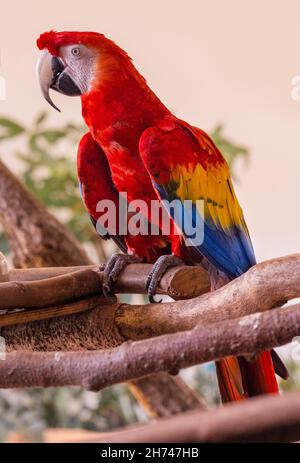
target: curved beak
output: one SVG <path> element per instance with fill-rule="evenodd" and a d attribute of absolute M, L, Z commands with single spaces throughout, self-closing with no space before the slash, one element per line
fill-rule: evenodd
<path fill-rule="evenodd" d="M 81 96 L 81 91 L 72 78 L 68 74 L 68 68 L 60 57 L 53 56 L 46 50 L 44 50 L 37 64 L 37 73 L 38 79 L 42 93 L 47 102 L 56 110 L 60 111 L 58 107 L 53 102 L 48 91 L 51 89 L 68 96 Z"/>

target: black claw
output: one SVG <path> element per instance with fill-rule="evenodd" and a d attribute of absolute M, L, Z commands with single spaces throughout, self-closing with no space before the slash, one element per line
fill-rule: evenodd
<path fill-rule="evenodd" d="M 117 280 L 119 275 L 124 268 L 127 264 L 132 263 L 140 262 L 142 260 L 138 256 L 134 255 L 122 254 L 113 254 L 107 263 L 107 264 L 101 266 L 99 270 L 104 272 L 102 287 L 103 293 L 105 297 L 110 297 L 114 296 L 113 286 L 114 286 Z"/>
<path fill-rule="evenodd" d="M 151 290 L 150 289 L 150 285 L 152 280 L 153 272 L 151 271 L 148 276 L 146 283 L 146 290 L 149 296 L 153 295 L 152 294 Z"/>
<path fill-rule="evenodd" d="M 102 286 L 103 295 L 108 298 L 109 297 L 115 296 L 114 295 L 114 293 L 109 286 L 105 285 Z"/>
<path fill-rule="evenodd" d="M 148 276 L 146 284 L 146 288 L 148 295 L 150 303 L 156 302 L 153 297 L 156 292 L 157 287 L 162 277 L 168 268 L 178 265 L 183 264 L 182 260 L 178 257 L 174 255 L 163 255 L 157 260 L 153 266 L 152 270 Z M 162 303 L 162 300 L 158 301 Z"/>

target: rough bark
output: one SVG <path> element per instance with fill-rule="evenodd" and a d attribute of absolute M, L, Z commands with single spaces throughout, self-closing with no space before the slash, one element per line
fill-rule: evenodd
<path fill-rule="evenodd" d="M 78 385 L 91 390 L 96 391 L 114 384 L 143 377 L 153 373 L 168 372 L 175 374 L 182 368 L 230 356 L 251 355 L 288 343 L 295 337 L 300 335 L 300 303 L 285 309 L 280 308 L 264 313 L 256 313 L 242 318 L 218 322 L 210 325 L 196 326 L 193 330 L 166 335 L 141 341 L 128 341 L 116 348 L 93 352 L 45 353 L 8 353 L 5 361 L 0 363 L 0 388 L 38 386 L 43 387 L 69 385 Z"/>
<path fill-rule="evenodd" d="M 204 403 L 197 394 L 191 390 L 179 376 L 172 376 L 172 382 L 170 382 L 170 376 L 166 373 L 152 374 L 151 376 L 157 378 L 155 383 L 149 381 L 149 376 L 131 381 L 131 390 L 134 391 L 134 395 L 147 411 L 152 418 L 161 417 L 165 417 L 185 411 L 200 409 L 205 409 L 206 407 Z M 153 404 L 156 404 L 155 411 L 155 415 L 153 412 Z M 143 394 L 139 393 L 142 387 Z"/>
<path fill-rule="evenodd" d="M 139 306 L 125 304 L 113 305 L 115 323 L 126 339 L 139 339 L 193 328 L 197 324 L 206 324 L 268 310 L 283 302 L 300 296 L 300 255 L 292 255 L 271 260 L 257 265 L 239 278 L 217 290 L 193 299 L 162 304 L 155 304 Z M 73 311 L 72 303 L 66 304 L 69 300 L 88 297 L 87 304 L 82 299 L 80 307 L 82 311 L 90 309 L 89 298 L 95 294 L 101 294 L 102 273 L 98 273 L 95 266 L 80 267 L 18 270 L 9 271 L 9 275 L 14 281 L 0 285 L 0 309 L 27 307 L 25 311 L 15 313 L 10 317 L 9 312 L 6 317 L 0 316 L 0 326 L 6 324 L 28 322 L 35 319 L 40 311 L 39 318 L 52 316 L 52 309 L 49 305 L 63 303 L 60 310 L 57 305 L 52 308 L 57 316 L 63 316 Z M 181 297 L 194 294 L 196 290 L 200 293 L 207 289 L 207 274 L 197 267 L 178 267 L 169 270 L 161 282 L 160 292 L 166 294 L 176 294 Z M 116 287 L 127 292 L 141 290 L 145 291 L 145 285 L 150 265 L 134 264 L 127 267 L 122 273 Z M 189 280 L 199 271 L 199 282 L 190 289 Z M 79 311 L 77 302 L 74 307 L 74 311 Z M 101 298 L 97 307 L 101 308 Z M 44 278 L 35 282 L 35 278 Z M 276 279 L 276 287 L 272 282 Z M 48 306 L 46 311 L 42 306 Z"/>
<path fill-rule="evenodd" d="M 155 304 L 144 306 L 123 304 L 118 309 L 116 315 L 116 323 L 124 336 L 129 339 L 137 339 L 175 332 L 181 330 L 188 330 L 200 323 L 205 324 L 238 317 L 258 312 L 263 312 L 294 298 L 300 297 L 300 253 L 288 256 L 277 258 L 258 264 L 240 277 L 217 290 L 187 301 L 179 301 L 175 303 Z"/>

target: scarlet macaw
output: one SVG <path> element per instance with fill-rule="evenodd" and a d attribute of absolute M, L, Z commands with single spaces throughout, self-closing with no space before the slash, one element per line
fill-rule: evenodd
<path fill-rule="evenodd" d="M 82 114 L 89 131 L 80 144 L 78 159 L 79 175 L 85 203 L 91 216 L 96 220 L 95 205 L 102 197 L 113 197 L 116 203 L 116 192 L 126 192 L 129 202 L 139 199 L 144 199 L 149 206 L 153 200 L 169 200 L 178 199 L 185 214 L 185 200 L 192 200 L 192 208 L 188 213 L 192 221 L 204 225 L 204 238 L 201 244 L 186 236 L 182 228 L 180 237 L 173 231 L 164 236 L 134 236 L 114 237 L 121 249 L 128 252 L 127 259 L 113 259 L 106 268 L 107 287 L 109 288 L 127 262 L 143 260 L 150 262 L 159 257 L 149 277 L 148 292 L 152 296 L 161 277 L 168 266 L 177 264 L 182 260 L 206 265 L 210 273 L 213 287 L 217 287 L 244 273 L 256 262 L 249 234 L 242 211 L 235 195 L 227 164 L 220 152 L 206 133 L 176 118 L 163 104 L 151 90 L 126 53 L 104 35 L 92 32 L 57 32 L 51 31 L 41 35 L 37 42 L 38 48 L 44 50 L 38 66 L 39 79 L 43 95 L 50 104 L 57 109 L 49 96 L 50 88 L 66 95 L 81 96 Z M 278 389 L 273 365 L 286 376 L 286 372 L 275 353 L 265 352 L 253 359 L 229 357 L 216 363 L 222 401 L 237 400 L 263 393 L 277 393 Z M 204 203 L 204 214 L 197 205 L 200 198 Z M 178 228 L 183 225 L 173 216 Z"/>

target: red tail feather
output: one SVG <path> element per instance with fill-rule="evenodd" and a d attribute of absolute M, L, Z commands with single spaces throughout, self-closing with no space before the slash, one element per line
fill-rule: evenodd
<path fill-rule="evenodd" d="M 221 397 L 223 402 L 235 401 L 262 394 L 271 393 L 278 393 L 278 386 L 275 374 L 272 360 L 270 352 L 264 352 L 256 356 L 255 360 L 251 361 L 243 357 L 237 358 L 233 357 L 229 357 L 217 362 L 217 373 Z"/>

